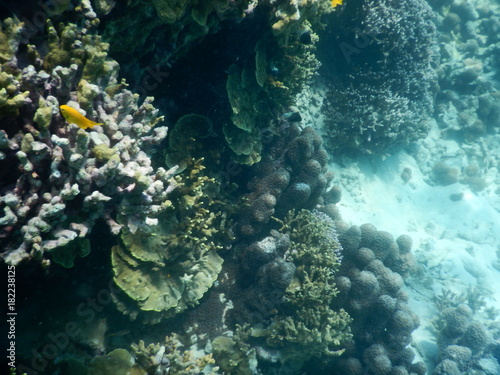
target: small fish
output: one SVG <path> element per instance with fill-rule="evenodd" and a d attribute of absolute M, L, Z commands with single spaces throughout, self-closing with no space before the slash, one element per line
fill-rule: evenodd
<path fill-rule="evenodd" d="M 332 0 L 330 1 L 331 7 L 335 8 L 336 6 L 341 5 L 343 4 L 343 0 Z"/>
<path fill-rule="evenodd" d="M 97 123 L 87 118 L 81 114 L 75 109 L 66 105 L 60 105 L 60 109 L 63 116 L 69 123 L 73 123 L 83 129 L 92 128 L 97 125 L 103 125 L 103 123 Z"/>

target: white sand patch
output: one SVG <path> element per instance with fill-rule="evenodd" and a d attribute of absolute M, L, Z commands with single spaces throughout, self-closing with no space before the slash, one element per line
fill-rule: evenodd
<path fill-rule="evenodd" d="M 396 237 L 402 234 L 409 234 L 413 239 L 413 252 L 421 270 L 407 281 L 411 307 L 420 317 L 421 325 L 414 335 L 415 346 L 427 362 L 432 362 L 437 350 L 431 322 L 437 312 L 433 300 L 445 288 L 459 294 L 474 286 L 483 294 L 488 305 L 500 309 L 500 273 L 493 265 L 497 263 L 497 252 L 500 253 L 500 213 L 498 209 L 498 196 L 491 193 L 496 189 L 487 189 L 485 193 L 475 194 L 466 186 L 458 183 L 447 186 L 430 186 L 425 180 L 414 158 L 406 153 L 402 152 L 387 159 L 375 161 L 364 159 L 342 166 L 335 164 L 330 165 L 336 176 L 333 182 L 342 188 L 342 199 L 339 206 L 344 221 L 354 225 L 372 223 L 380 230 L 388 231 Z M 401 177 L 404 168 L 411 168 L 412 179 L 405 184 Z M 449 196 L 462 193 L 462 199 L 453 201 Z"/>

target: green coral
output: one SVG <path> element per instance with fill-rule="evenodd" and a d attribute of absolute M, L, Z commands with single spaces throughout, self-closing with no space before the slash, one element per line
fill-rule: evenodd
<path fill-rule="evenodd" d="M 48 135 L 48 131 L 50 123 L 51 123 L 53 114 L 52 113 L 52 108 L 48 102 L 44 98 L 40 97 L 38 105 L 38 109 L 37 109 L 33 118 L 34 121 L 38 126 L 43 135 L 44 136 Z"/>
<path fill-rule="evenodd" d="M 172 316 L 198 303 L 200 299 L 216 280 L 222 268 L 223 260 L 217 253 L 224 236 L 226 221 L 224 210 L 217 202 L 212 200 L 210 195 L 217 187 L 216 181 L 200 174 L 203 168 L 199 160 L 182 176 L 177 176 L 177 186 L 172 195 L 171 205 L 164 215 L 158 217 L 155 225 L 133 231 L 124 227 L 121 237 L 121 244 L 112 249 L 112 260 L 115 282 L 122 292 L 115 295 L 115 300 L 119 309 L 133 319 L 140 316 L 143 321 L 149 323 L 157 323 L 163 318 Z"/>
<path fill-rule="evenodd" d="M 90 241 L 86 238 L 77 237 L 75 232 L 65 231 L 60 231 L 68 233 L 67 237 L 57 232 L 56 236 L 58 240 L 57 244 L 54 243 L 55 247 L 51 250 L 49 242 L 46 247 L 50 253 L 52 260 L 66 268 L 70 268 L 74 266 L 74 262 L 77 257 L 86 257 L 90 252 Z M 61 238 L 66 238 L 66 241 L 61 240 Z"/>
<path fill-rule="evenodd" d="M 19 110 L 26 102 L 29 95 L 29 91 L 21 91 L 19 80 L 20 72 L 13 70 L 8 64 L 0 65 L 0 118 L 8 116 L 13 118 L 19 114 Z M 11 28 L 15 28 L 15 26 L 22 27 L 21 23 L 16 24 L 15 22 L 8 18 L 4 23 L 9 24 Z M 5 39 L 13 36 L 10 35 L 2 34 L 1 29 L 0 30 L 0 44 L 3 37 Z M 17 43 L 7 43 L 8 46 L 17 46 Z M 5 57 L 14 57 L 5 53 Z"/>
<path fill-rule="evenodd" d="M 114 149 L 110 147 L 105 144 L 98 144 L 100 145 L 96 145 L 93 149 L 93 152 L 95 156 L 97 161 L 101 163 L 105 163 L 109 161 L 113 155 L 117 154 L 117 150 Z M 119 159 L 120 158 L 115 158 L 118 163 Z"/>
<path fill-rule="evenodd" d="M 218 364 L 225 373 L 233 375 L 252 375 L 258 372 L 256 370 L 257 365 L 256 352 L 248 343 L 249 338 L 249 329 L 248 324 L 244 326 L 239 326 L 236 328 L 234 336 L 217 336 L 212 342 L 213 353 L 217 366 Z"/>
<path fill-rule="evenodd" d="M 253 164 L 260 161 L 261 157 L 260 153 L 262 149 L 259 124 L 265 123 L 265 119 L 269 117 L 269 108 L 265 111 L 258 106 L 266 101 L 258 96 L 264 92 L 258 85 L 255 74 L 255 69 L 245 67 L 241 68 L 236 65 L 232 65 L 229 70 L 226 88 L 232 111 L 232 124 L 225 124 L 224 128 L 224 132 L 226 140 L 236 155 L 236 160 L 241 163 L 248 164 Z"/>
<path fill-rule="evenodd" d="M 0 63 L 3 63 L 12 59 L 16 52 L 18 48 L 20 41 L 22 37 L 22 30 L 24 23 L 18 22 L 11 18 L 8 18 L 1 22 L 0 23 Z"/>
<path fill-rule="evenodd" d="M 274 130 L 273 120 L 277 114 L 285 112 L 295 104 L 296 97 L 308 84 L 320 65 L 314 54 L 318 37 L 312 30 L 320 27 L 319 17 L 323 14 L 330 11 L 330 7 L 324 5 L 328 2 L 316 1 L 297 2 L 293 1 L 285 1 L 275 5 L 276 9 L 269 18 L 270 27 L 262 33 L 254 48 L 254 54 L 243 62 L 242 66 L 234 64 L 229 69 L 226 89 L 232 110 L 232 123 L 225 124 L 224 129 L 226 140 L 236 155 L 235 161 L 251 165 L 261 160 L 262 143 L 262 133 Z M 311 37 L 310 43 L 302 43 L 299 36 L 307 32 Z"/>
<path fill-rule="evenodd" d="M 169 133 L 169 147 L 166 151 L 166 164 L 169 166 L 179 165 L 180 169 L 184 169 L 186 165 L 190 164 L 192 159 L 200 158 L 211 153 L 211 149 L 217 152 L 217 142 L 214 142 L 212 135 L 214 134 L 212 122 L 207 117 L 195 114 L 188 114 L 181 117 L 171 129 Z"/>
<path fill-rule="evenodd" d="M 285 219 L 282 231 L 289 233 L 292 241 L 291 251 L 286 255 L 287 260 L 292 261 L 296 266 L 296 271 L 293 279 L 286 291 L 285 302 L 280 306 L 278 314 L 274 317 L 269 325 L 263 329 L 253 329 L 252 336 L 265 337 L 268 344 L 279 349 L 281 362 L 286 363 L 295 368 L 299 369 L 304 362 L 315 356 L 337 356 L 343 353 L 345 347 L 351 338 L 350 327 L 351 319 L 345 310 L 333 310 L 333 305 L 337 291 L 334 280 L 340 264 L 340 244 L 337 239 L 333 221 L 321 213 L 302 210 L 297 215 L 293 212 Z"/>
<path fill-rule="evenodd" d="M 51 71 L 57 66 L 68 66 L 75 64 L 81 71 L 81 78 L 86 81 L 103 86 L 116 84 L 119 67 L 118 63 L 108 57 L 109 44 L 102 41 L 101 37 L 92 33 L 84 33 L 83 30 L 76 25 L 71 23 L 59 25 L 56 29 L 51 20 L 47 20 L 48 50 L 43 59 L 43 68 L 47 71 Z M 100 22 L 96 19 L 90 22 L 92 26 L 96 26 Z M 80 40 L 82 43 L 74 44 L 75 40 Z"/>

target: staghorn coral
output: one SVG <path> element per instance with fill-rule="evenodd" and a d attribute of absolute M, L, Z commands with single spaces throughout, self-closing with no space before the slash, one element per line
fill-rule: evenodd
<path fill-rule="evenodd" d="M 117 63 L 106 57 L 107 45 L 89 31 L 73 24 L 61 24 L 57 30 L 49 21 L 47 25 L 48 51 L 39 51 L 27 41 L 28 56 L 21 55 L 20 49 L 1 68 L 3 76 L 9 75 L 12 95 L 19 95 L 27 88 L 29 93 L 19 110 L 19 117 L 13 117 L 11 113 L 3 113 L 4 121 L 8 124 L 3 132 L 4 175 L 11 189 L 5 189 L 0 199 L 2 230 L 10 232 L 11 236 L 2 238 L 3 257 L 9 264 L 17 264 L 23 259 L 49 257 L 66 267 L 72 267 L 75 256 L 85 256 L 89 250 L 89 244 L 85 238 L 98 218 L 105 218 L 114 234 L 124 226 L 133 231 L 140 227 L 147 227 L 154 218 L 169 207 L 167 196 L 177 185 L 172 178 L 175 170 L 153 169 L 151 157 L 155 147 L 166 137 L 167 127 L 156 126 L 162 119 L 151 103 L 152 97 L 139 104 L 138 96 L 125 89 L 116 90 L 112 97 L 105 90 L 117 84 Z M 78 110 L 84 106 L 89 117 L 98 117 L 105 124 L 88 133 L 74 125 L 67 125 L 59 114 L 58 106 L 66 102 Z M 119 214 L 125 219 L 119 225 L 115 220 Z M 79 46 L 67 52 L 66 48 L 74 44 Z M 91 28 L 95 22 L 89 21 L 86 25 Z M 23 58 L 23 67 L 16 64 Z"/>

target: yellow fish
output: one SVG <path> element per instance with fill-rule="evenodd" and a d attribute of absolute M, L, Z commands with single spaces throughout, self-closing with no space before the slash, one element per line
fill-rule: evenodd
<path fill-rule="evenodd" d="M 343 0 L 331 0 L 330 3 L 331 3 L 331 7 L 335 7 L 339 5 L 342 5 L 343 4 Z"/>
<path fill-rule="evenodd" d="M 92 128 L 98 125 L 103 125 L 103 123 L 97 123 L 87 118 L 81 114 L 75 109 L 66 105 L 60 105 L 60 109 L 63 116 L 69 123 L 73 123 L 83 129 Z"/>

